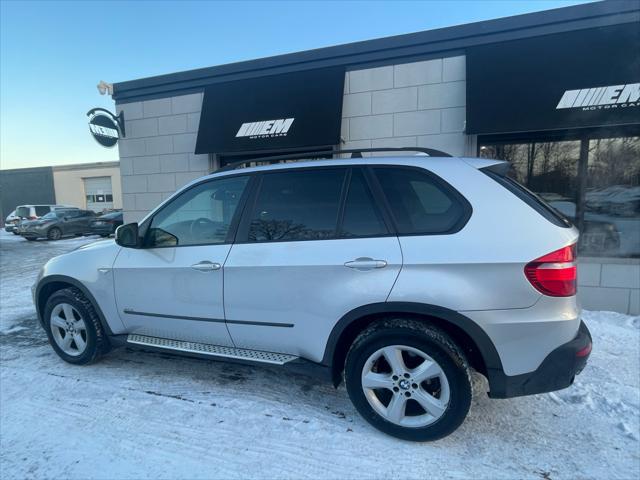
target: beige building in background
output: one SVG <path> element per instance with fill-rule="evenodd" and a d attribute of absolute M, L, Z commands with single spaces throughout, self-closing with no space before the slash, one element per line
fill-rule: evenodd
<path fill-rule="evenodd" d="M 122 209 L 122 203 L 120 168 L 120 162 L 114 161 L 58 166 L 53 166 L 53 179 L 56 203 L 69 205 L 98 212 L 109 209 Z"/>

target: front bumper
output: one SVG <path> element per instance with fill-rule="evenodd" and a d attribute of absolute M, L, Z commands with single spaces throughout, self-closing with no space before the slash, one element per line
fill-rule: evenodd
<path fill-rule="evenodd" d="M 569 387 L 573 382 L 576 376 L 584 369 L 591 352 L 592 338 L 587 326 L 581 321 L 577 335 L 573 340 L 564 344 L 552 351 L 535 371 L 529 373 L 513 376 L 508 376 L 496 371 L 489 372 L 490 380 L 490 388 L 489 397 L 494 398 L 508 398 L 554 391 Z"/>
<path fill-rule="evenodd" d="M 26 238 L 31 238 L 38 239 L 36 238 L 46 237 L 46 232 L 38 232 L 30 230 L 28 231 L 24 231 L 20 232 L 20 235 Z"/>
<path fill-rule="evenodd" d="M 46 237 L 50 225 L 45 224 L 43 225 L 31 225 L 20 230 L 19 234 L 25 237 L 33 238 L 37 238 Z"/>

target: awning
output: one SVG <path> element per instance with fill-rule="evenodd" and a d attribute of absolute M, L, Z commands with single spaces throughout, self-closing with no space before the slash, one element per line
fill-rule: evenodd
<path fill-rule="evenodd" d="M 467 51 L 467 115 L 466 132 L 472 134 L 491 134 L 636 124 L 640 123 L 640 62 L 637 57 L 640 50 L 640 29 L 637 22 L 620 25 L 569 32 L 476 47 Z"/>
<path fill-rule="evenodd" d="M 345 71 L 343 67 L 328 68 L 254 78 L 211 85 L 205 88 L 195 154 L 216 153 L 223 154 L 289 150 L 340 144 L 340 125 Z"/>

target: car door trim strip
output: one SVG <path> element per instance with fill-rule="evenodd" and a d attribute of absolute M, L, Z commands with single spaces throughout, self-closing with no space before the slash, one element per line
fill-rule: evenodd
<path fill-rule="evenodd" d="M 223 323 L 243 325 L 265 326 L 274 327 L 293 328 L 294 324 L 285 323 L 265 322 L 244 321 L 236 320 L 229 320 L 210 318 L 175 315 L 171 315 L 156 313 L 142 312 L 131 309 L 123 309 L 124 313 L 128 314 L 164 318 L 211 322 L 218 323 Z"/>

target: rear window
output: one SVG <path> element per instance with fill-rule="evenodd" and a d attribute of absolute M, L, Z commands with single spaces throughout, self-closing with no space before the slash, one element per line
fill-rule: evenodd
<path fill-rule="evenodd" d="M 399 234 L 442 234 L 455 233 L 462 228 L 470 216 L 471 208 L 467 201 L 457 192 L 442 180 L 432 174 L 418 168 L 376 167 L 374 171 L 389 203 Z"/>
<path fill-rule="evenodd" d="M 557 210 L 549 205 L 537 195 L 510 177 L 501 175 L 490 170 L 484 169 L 480 170 L 493 179 L 523 201 L 550 222 L 555 225 L 561 227 L 568 228 L 572 226 L 571 220 L 569 220 Z"/>

